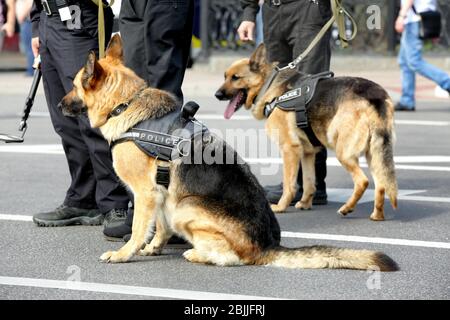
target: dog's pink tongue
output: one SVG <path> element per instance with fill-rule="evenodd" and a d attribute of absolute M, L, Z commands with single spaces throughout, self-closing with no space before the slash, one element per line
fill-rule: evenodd
<path fill-rule="evenodd" d="M 240 94 L 238 94 L 233 97 L 233 98 L 229 103 L 224 113 L 224 118 L 226 119 L 230 119 L 235 112 L 236 110 L 237 105 L 240 99 Z"/>

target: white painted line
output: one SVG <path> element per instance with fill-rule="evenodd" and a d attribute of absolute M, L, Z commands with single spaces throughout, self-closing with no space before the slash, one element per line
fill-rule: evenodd
<path fill-rule="evenodd" d="M 282 231 L 281 236 L 285 238 L 290 238 L 313 239 L 320 240 L 343 241 L 355 242 L 370 243 L 387 244 L 394 245 L 415 246 L 422 247 L 441 248 L 450 249 L 450 243 L 442 242 L 425 241 L 415 240 L 397 239 L 387 238 L 371 237 L 359 236 L 337 235 L 325 234 Z M 21 221 L 32 221 L 32 216 L 27 216 L 0 214 L 0 220 Z M 13 218 L 17 217 L 17 219 Z"/>
<path fill-rule="evenodd" d="M 2 214 L 0 214 L 0 220 L 18 221 L 22 221 L 31 222 L 32 220 L 32 216 L 24 215 L 3 214 Z"/>
<path fill-rule="evenodd" d="M 80 282 L 56 280 L 31 278 L 13 277 L 8 277 L 0 276 L 0 285 L 20 286 L 44 288 L 96 292 L 119 294 L 141 296 L 160 297 L 174 299 L 199 300 L 277 300 L 277 298 L 257 296 L 243 295 L 189 290 L 171 289 L 147 287 L 133 286 L 112 284 L 85 282 Z"/>
<path fill-rule="evenodd" d="M 401 125 L 407 125 L 428 126 L 450 126 L 450 122 L 446 121 L 421 120 L 401 120 L 397 119 L 394 124 Z M 197 120 L 218 120 L 229 121 L 224 118 L 223 114 L 207 114 L 209 113 L 201 114 L 201 113 L 196 115 Z M 252 120 L 257 121 L 252 115 L 234 115 L 230 121 L 236 120 L 241 121 L 248 121 Z M 32 117 L 50 117 L 49 112 L 45 111 L 34 111 L 29 115 Z"/>
<path fill-rule="evenodd" d="M 0 146 L 0 152 L 9 153 L 18 153 L 41 154 L 46 154 L 65 155 L 63 150 L 62 145 L 58 144 L 33 145 L 10 145 L 6 145 Z"/>
<path fill-rule="evenodd" d="M 431 171 L 446 172 L 450 172 L 450 167 L 434 166 L 421 166 L 401 165 L 397 165 L 396 163 L 395 167 L 396 169 L 401 170 L 420 171 Z M 361 167 L 367 167 L 367 165 L 361 165 Z"/>
<path fill-rule="evenodd" d="M 450 126 L 450 122 L 446 121 L 442 121 L 420 120 L 395 120 L 395 124 L 400 125 L 407 125 L 430 126 Z M 196 117 L 200 120 L 226 120 L 222 114 L 198 114 Z M 254 117 L 250 115 L 234 115 L 230 121 L 237 120 L 252 120 L 256 121 Z"/>
<path fill-rule="evenodd" d="M 415 120 L 395 120 L 395 124 L 400 125 L 409 125 L 428 126 L 450 126 L 450 122 L 446 121 L 435 121 Z"/>
<path fill-rule="evenodd" d="M 0 146 L 0 153 L 11 153 L 34 154 L 40 154 L 63 155 L 64 153 L 61 145 L 55 144 L 48 144 L 46 145 L 6 145 Z M 450 156 L 437 156 L 434 155 L 430 156 L 403 156 L 395 157 L 396 163 L 443 163 L 450 162 Z M 396 164 L 396 169 L 400 170 L 423 171 L 450 172 L 450 167 L 438 166 L 417 166 Z M 244 158 L 244 160 L 250 164 L 282 164 L 282 158 Z M 331 157 L 327 159 L 327 166 L 334 167 L 341 167 L 341 165 L 335 157 Z M 361 160 L 361 167 L 366 168 L 367 165 L 362 157 Z"/>
<path fill-rule="evenodd" d="M 408 165 L 396 164 L 395 168 L 399 170 L 422 171 L 429 171 L 446 172 L 450 172 L 450 167 L 436 166 L 418 166 Z M 264 164 L 262 165 L 282 164 L 282 158 L 244 158 L 245 161 L 250 164 Z M 336 158 L 332 157 L 327 159 L 327 166 L 332 167 L 340 167 L 342 166 Z M 369 166 L 363 161 L 361 161 L 360 165 L 362 168 L 366 168 Z M 435 163 L 437 161 L 431 161 L 431 163 Z M 420 162 L 424 162 L 423 158 Z"/>
<path fill-rule="evenodd" d="M 320 240 L 343 241 L 354 242 L 383 244 L 407 246 L 424 247 L 446 249 L 450 249 L 450 243 L 444 242 L 437 242 L 414 240 L 387 238 L 372 237 L 356 236 L 340 235 L 324 234 L 310 233 L 288 232 L 284 231 L 281 233 L 282 237 Z"/>
<path fill-rule="evenodd" d="M 401 196 L 402 195 L 398 196 L 398 200 L 407 201 L 429 202 L 438 203 L 442 203 L 442 202 L 446 203 L 450 203 L 450 198 L 442 197 L 438 197 L 418 196 L 409 196 L 411 195 Z"/>

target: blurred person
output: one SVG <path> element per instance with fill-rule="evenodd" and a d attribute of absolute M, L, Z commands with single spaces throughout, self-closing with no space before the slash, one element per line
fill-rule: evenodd
<path fill-rule="evenodd" d="M 122 0 L 119 18 L 119 28 L 123 43 L 125 65 L 130 68 L 151 87 L 167 91 L 171 93 L 178 99 L 179 107 L 183 105 L 183 94 L 181 88 L 190 53 L 193 26 L 194 6 L 194 0 L 159 1 L 155 0 Z M 124 222 L 112 225 L 104 230 L 105 237 L 109 240 L 116 241 L 127 240 L 131 237 L 133 215 L 133 211 L 131 208 Z M 181 243 L 185 242 L 178 238 L 172 238 L 168 244 Z"/>
<path fill-rule="evenodd" d="M 267 51 L 267 58 L 269 62 L 279 61 L 279 67 L 284 67 L 300 55 L 307 47 L 331 17 L 330 0 L 265 0 L 262 9 L 264 41 Z M 331 33 L 329 30 L 309 54 L 303 59 L 298 68 L 301 72 L 312 74 L 329 71 L 331 55 L 330 39 Z M 242 22 L 238 29 L 239 38 L 244 41 L 254 41 L 255 18 L 259 9 L 258 0 L 240 0 L 243 9 Z M 316 191 L 313 201 L 314 206 L 327 204 L 326 184 L 325 180 L 327 172 L 326 164 L 327 154 L 326 147 L 322 149 L 316 156 L 315 170 L 316 174 Z M 282 184 L 265 187 L 267 198 L 272 203 L 277 203 L 281 197 L 283 192 Z M 291 205 L 300 200 L 303 192 L 302 187 L 302 172 L 300 167 L 297 179 L 299 187 Z"/>
<path fill-rule="evenodd" d="M 2 10 L 7 14 L 4 14 L 4 19 L 3 24 L 1 27 L 1 31 L 5 33 L 7 37 L 11 37 L 14 35 L 15 31 L 16 19 L 15 4 L 15 0 L 6 0 L 2 6 Z"/>
<path fill-rule="evenodd" d="M 98 129 L 91 128 L 87 115 L 74 118 L 64 116 L 58 105 L 63 97 L 73 88 L 73 80 L 76 74 L 84 65 L 89 52 L 93 50 L 98 54 L 99 49 L 98 32 L 98 7 L 91 1 L 84 1 L 66 0 L 70 10 L 68 20 L 60 14 L 55 0 L 47 0 L 48 7 L 42 5 L 41 1 L 35 1 L 31 12 L 32 30 L 32 47 L 34 56 L 40 55 L 42 76 L 46 100 L 54 129 L 60 137 L 67 161 L 71 178 L 71 182 L 62 205 L 49 212 L 34 214 L 33 221 L 39 226 L 66 226 L 75 224 L 94 225 L 105 223 L 105 227 L 124 217 L 128 208 L 129 200 L 127 193 L 119 181 L 113 169 L 110 148 Z M 105 45 L 110 39 L 113 22 L 113 14 L 111 9 L 104 9 L 105 27 Z"/>
<path fill-rule="evenodd" d="M 395 107 L 395 111 L 415 111 L 416 105 L 415 97 L 416 81 L 416 73 L 417 73 L 433 81 L 443 89 L 450 93 L 450 77 L 447 73 L 428 63 L 422 57 L 423 41 L 419 38 L 420 22 L 420 16 L 413 11 L 413 4 L 417 13 L 437 10 L 437 0 L 402 0 L 400 13 L 395 22 L 395 28 L 398 33 L 402 33 L 400 50 L 398 59 L 402 74 L 402 95 L 400 100 Z"/>
<path fill-rule="evenodd" d="M 34 57 L 31 45 L 32 40 L 32 36 L 30 14 L 33 3 L 33 0 L 16 0 L 16 14 L 17 20 L 20 26 L 20 39 L 22 47 L 27 59 L 26 75 L 31 76 L 33 75 L 33 67 Z"/>

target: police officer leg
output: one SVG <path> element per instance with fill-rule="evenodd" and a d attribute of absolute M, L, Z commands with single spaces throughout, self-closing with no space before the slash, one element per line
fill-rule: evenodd
<path fill-rule="evenodd" d="M 62 226 L 76 223 L 93 224 L 101 223 L 103 217 L 97 209 L 94 194 L 95 194 L 96 182 L 93 176 L 93 170 L 91 162 L 89 158 L 88 151 L 81 137 L 77 119 L 65 117 L 57 106 L 60 101 L 68 91 L 65 87 L 60 77 L 61 73 L 59 68 L 58 59 L 51 54 L 55 49 L 47 47 L 47 36 L 52 36 L 46 32 L 41 32 L 40 37 L 41 41 L 40 52 L 42 62 L 41 66 L 45 94 L 52 123 L 55 131 L 60 137 L 66 157 L 71 177 L 71 183 L 62 206 L 53 211 L 37 214 L 33 216 L 34 222 L 40 226 Z M 41 24 L 44 25 L 47 21 L 45 17 Z"/>

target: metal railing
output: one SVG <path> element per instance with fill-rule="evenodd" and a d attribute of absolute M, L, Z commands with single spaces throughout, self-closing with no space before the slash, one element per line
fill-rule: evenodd
<path fill-rule="evenodd" d="M 394 25 L 400 5 L 400 0 L 342 0 L 345 6 L 355 19 L 358 27 L 358 35 L 352 42 L 350 48 L 342 52 L 354 52 L 389 53 L 393 54 L 399 41 L 399 36 L 394 29 Z M 230 51 L 249 50 L 254 47 L 249 44 L 242 43 L 238 38 L 236 31 L 239 25 L 241 17 L 241 9 L 239 0 L 201 0 L 201 26 L 208 26 L 205 28 L 201 27 L 201 37 L 203 50 L 203 54 L 206 58 L 211 52 L 222 51 Z M 446 0 L 438 0 L 443 22 L 443 30 L 440 40 L 436 43 L 429 43 L 425 48 L 435 50 L 442 50 L 450 47 L 450 1 Z M 372 12 L 367 11 L 369 7 L 375 5 L 380 11 L 380 16 L 381 28 L 372 28 L 368 27 L 368 20 Z M 336 50 L 340 50 L 336 27 L 332 29 L 332 47 Z M 350 22 L 348 22 L 349 34 L 351 31 Z"/>

